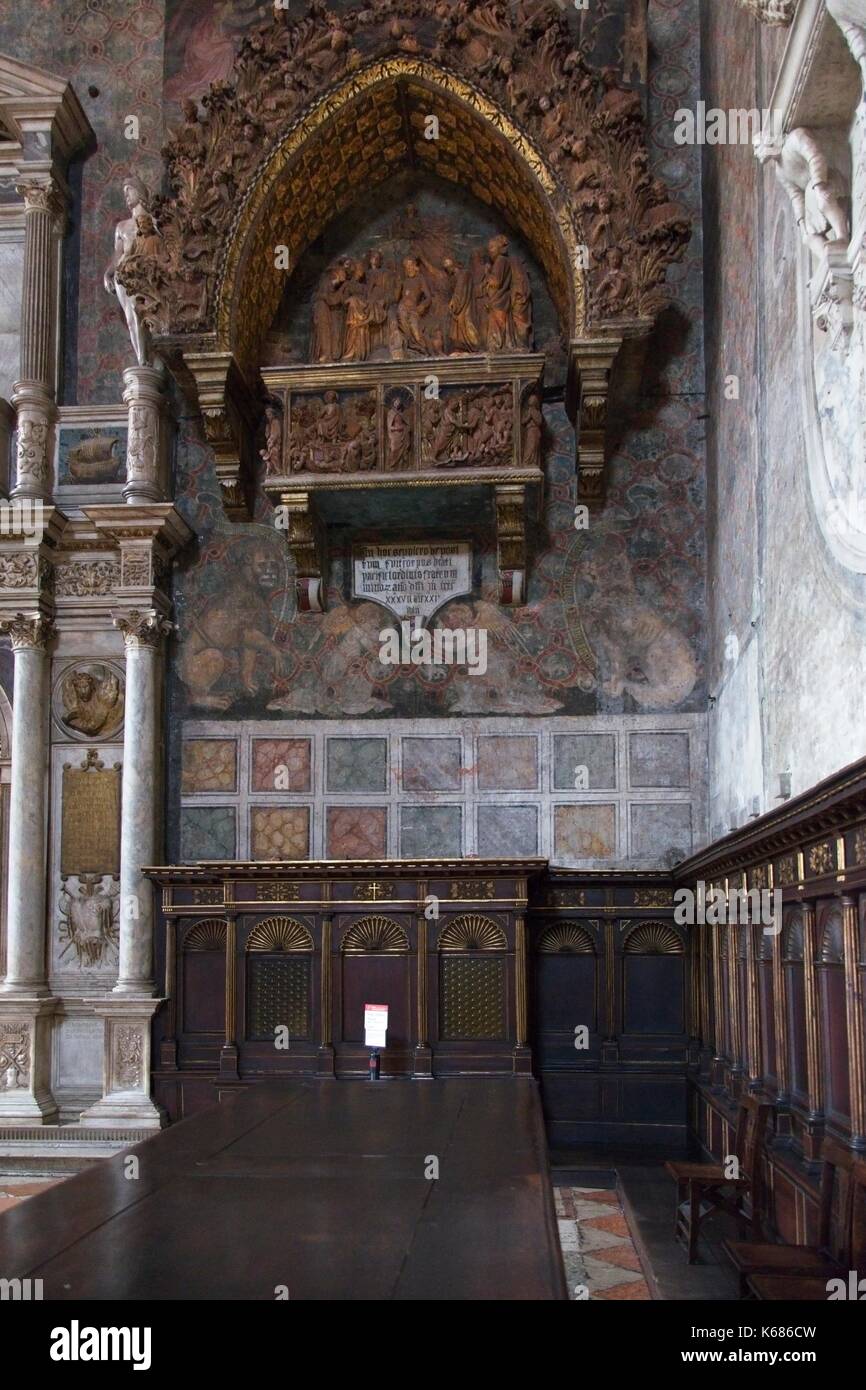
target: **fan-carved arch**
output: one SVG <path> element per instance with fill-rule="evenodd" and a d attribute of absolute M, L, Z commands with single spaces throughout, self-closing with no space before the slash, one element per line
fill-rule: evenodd
<path fill-rule="evenodd" d="M 220 919 L 206 919 L 195 924 L 187 933 L 184 939 L 183 948 L 185 952 L 224 951 L 226 939 L 226 923 Z"/>
<path fill-rule="evenodd" d="M 684 953 L 684 944 L 680 936 L 670 924 L 660 921 L 650 921 L 635 926 L 628 934 L 624 943 L 624 953 L 634 955 L 676 955 Z"/>
<path fill-rule="evenodd" d="M 247 952 L 296 952 L 313 951 L 314 945 L 311 934 L 303 924 L 290 917 L 271 917 L 257 924 L 250 933 L 246 946 Z"/>
<path fill-rule="evenodd" d="M 540 954 L 578 954 L 595 955 L 595 945 L 591 934 L 583 927 L 575 923 L 563 923 L 547 928 L 540 936 L 537 949 Z"/>
<path fill-rule="evenodd" d="M 380 915 L 368 915 L 352 925 L 345 934 L 342 941 L 342 949 L 344 953 L 354 954 L 367 953 L 392 954 L 408 952 L 409 948 L 408 936 L 404 928 L 394 919 Z"/>
<path fill-rule="evenodd" d="M 823 964 L 841 965 L 844 963 L 844 948 L 842 919 L 841 912 L 837 909 L 832 909 L 824 922 L 821 941 L 820 959 Z"/>
<path fill-rule="evenodd" d="M 478 913 L 465 913 L 451 920 L 441 931 L 438 946 L 440 952 L 485 951 L 503 951 L 507 949 L 507 937 L 502 927 L 490 918 Z"/>
<path fill-rule="evenodd" d="M 802 914 L 798 910 L 790 916 L 785 926 L 783 936 L 783 959 L 794 962 L 803 962 L 805 955 L 804 926 Z"/>

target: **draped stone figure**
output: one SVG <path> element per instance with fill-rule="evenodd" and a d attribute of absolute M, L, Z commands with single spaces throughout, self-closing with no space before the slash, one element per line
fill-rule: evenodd
<path fill-rule="evenodd" d="M 448 349 L 449 353 L 477 352 L 482 345 L 474 314 L 474 297 L 475 289 L 471 272 L 450 258 L 445 258 L 442 263 L 450 281 L 451 293 L 448 308 Z"/>
<path fill-rule="evenodd" d="M 104 274 L 104 285 L 107 292 L 115 295 L 124 315 L 138 366 L 150 365 L 150 348 L 149 333 L 137 314 L 135 299 L 116 279 L 116 272 L 121 262 L 132 252 L 139 234 L 138 217 L 142 215 L 149 216 L 150 195 L 144 183 L 135 176 L 129 176 L 124 180 L 123 193 L 129 215 L 117 223 L 115 228 L 113 257 Z"/>
<path fill-rule="evenodd" d="M 343 293 L 346 306 L 345 337 L 344 349 L 342 361 L 364 361 L 369 358 L 371 346 L 370 331 L 370 311 L 365 280 L 366 272 L 363 262 L 351 263 Z"/>
<path fill-rule="evenodd" d="M 533 329 L 532 302 L 530 283 L 524 265 L 516 259 L 511 262 L 512 270 L 512 288 L 511 307 L 514 336 L 518 347 L 526 349 L 531 348 Z"/>
<path fill-rule="evenodd" d="M 342 267 L 336 267 L 327 272 L 318 286 L 313 302 L 311 353 L 313 362 L 330 362 L 339 361 L 343 355 L 344 337 L 344 311 L 346 274 Z"/>
<path fill-rule="evenodd" d="M 428 349 L 427 339 L 421 319 L 427 314 L 432 302 L 420 274 L 420 268 L 417 260 L 410 257 L 403 261 L 403 278 L 399 294 L 397 310 L 397 325 L 400 341 L 400 350 L 407 347 L 416 352 L 425 353 Z"/>
<path fill-rule="evenodd" d="M 514 338 L 512 316 L 512 298 L 513 282 L 512 269 L 508 254 L 508 241 L 503 235 L 491 239 L 488 245 L 489 260 L 483 280 L 483 291 L 487 308 L 487 351 L 499 351 L 514 346 Z"/>

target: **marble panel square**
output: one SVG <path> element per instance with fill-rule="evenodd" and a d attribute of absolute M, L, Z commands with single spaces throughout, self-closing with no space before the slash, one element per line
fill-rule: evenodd
<path fill-rule="evenodd" d="M 384 738 L 328 738 L 327 743 L 327 791 L 332 792 L 366 793 L 386 791 L 388 741 Z"/>
<path fill-rule="evenodd" d="M 535 790 L 538 785 L 538 758 L 537 741 L 534 737 L 516 736 L 480 736 L 477 741 L 478 785 L 481 790 Z"/>

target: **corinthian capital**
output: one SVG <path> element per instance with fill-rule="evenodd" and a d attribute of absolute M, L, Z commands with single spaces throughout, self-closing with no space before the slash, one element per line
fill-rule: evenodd
<path fill-rule="evenodd" d="M 773 25 L 787 25 L 791 23 L 796 6 L 796 0 L 739 0 L 740 5 L 745 8 L 762 22 Z"/>
<path fill-rule="evenodd" d="M 38 211 L 48 213 L 55 218 L 63 217 L 65 210 L 65 199 L 57 184 L 52 179 L 42 180 L 30 179 L 16 185 L 16 191 L 24 198 L 25 213 Z"/>
<path fill-rule="evenodd" d="M 40 614 L 25 614 L 18 612 L 12 617 L 0 618 L 0 634 L 9 636 L 13 650 L 33 648 L 45 651 L 55 632 L 53 621 Z"/>
<path fill-rule="evenodd" d="M 122 633 L 126 649 L 156 649 L 164 637 L 174 631 L 174 625 L 154 610 L 133 610 L 114 616 L 114 624 Z"/>

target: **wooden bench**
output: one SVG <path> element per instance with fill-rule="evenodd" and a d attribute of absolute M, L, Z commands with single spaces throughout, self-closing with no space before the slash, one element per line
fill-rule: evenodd
<path fill-rule="evenodd" d="M 825 1140 L 822 1146 L 822 1163 L 817 1240 L 816 1245 L 767 1243 L 723 1240 L 723 1248 L 739 1274 L 741 1298 L 748 1295 L 748 1277 L 757 1273 L 810 1275 L 830 1278 L 848 1270 L 851 1222 L 849 1209 L 852 1193 L 851 1173 L 856 1161 L 853 1152 L 832 1140 Z"/>
<path fill-rule="evenodd" d="M 840 1265 L 829 1273 L 783 1273 L 757 1272 L 747 1277 L 748 1288 L 760 1301 L 827 1301 L 829 1297 L 828 1282 L 831 1278 L 841 1278 L 847 1286 L 852 1272 L 856 1281 L 866 1278 L 866 1162 L 855 1158 L 850 1169 L 847 1206 L 848 1222 L 845 1234 L 845 1248 Z M 861 1292 L 866 1295 L 866 1287 Z"/>
<path fill-rule="evenodd" d="M 760 1188 L 762 1179 L 761 1156 L 772 1105 L 768 1100 L 748 1095 L 740 1100 L 733 1152 L 738 1161 L 738 1177 L 727 1177 L 726 1164 L 668 1161 L 665 1166 L 677 1184 L 677 1203 L 675 1221 L 675 1237 L 686 1246 L 688 1263 L 695 1263 L 701 1222 L 713 1209 L 726 1211 L 736 1217 L 742 1228 L 746 1225 L 753 1240 L 760 1240 Z M 743 1198 L 748 1194 L 751 1199 L 751 1210 L 748 1217 L 743 1208 Z"/>

